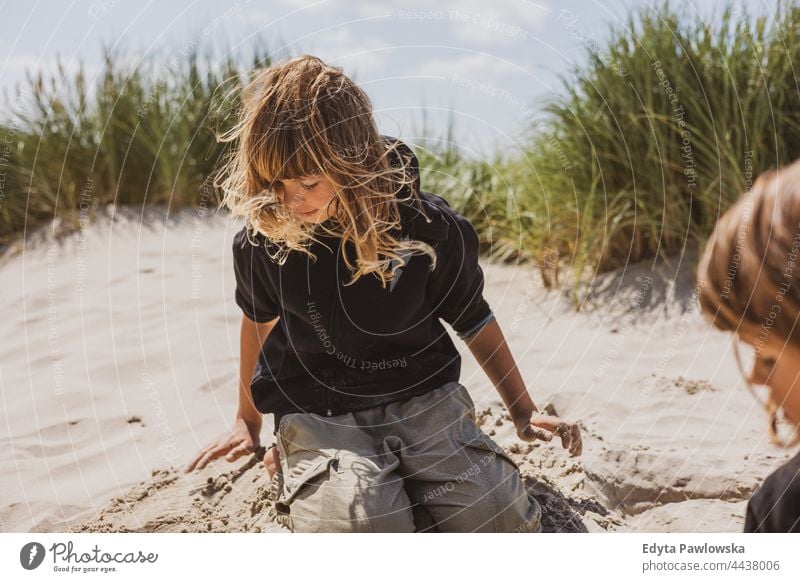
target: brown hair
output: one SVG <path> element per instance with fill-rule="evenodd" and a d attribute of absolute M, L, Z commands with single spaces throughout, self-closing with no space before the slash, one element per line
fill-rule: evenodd
<path fill-rule="evenodd" d="M 367 94 L 345 75 L 340 67 L 329 66 L 315 56 L 304 54 L 256 72 L 243 92 L 242 106 L 236 126 L 220 138 L 222 142 L 238 140 L 237 146 L 215 182 L 223 191 L 222 205 L 227 206 L 234 217 L 244 217 L 250 241 L 255 231 L 264 235 L 276 250 L 269 255 L 281 264 L 292 249 L 315 256 L 307 249 L 318 227 L 326 233 L 342 237 L 341 253 L 347 266 L 354 273 L 350 285 L 367 272 L 376 275 L 385 286 L 401 266 L 400 255 L 403 251 L 428 254 L 432 260 L 431 268 L 435 268 L 436 254 L 429 244 L 415 240 L 400 240 L 391 233 L 402 224 L 397 202 L 420 201 L 409 157 L 400 154 L 403 164 L 397 168 L 390 162 L 393 146 L 388 147 L 375 124 L 371 102 Z M 276 194 L 277 182 L 316 174 L 325 175 L 334 185 L 330 222 L 318 225 L 301 220 L 282 204 Z M 349 240 L 354 244 L 358 265 L 352 265 L 344 248 Z M 410 193 L 404 198 L 397 196 L 404 188 Z"/>
<path fill-rule="evenodd" d="M 761 174 L 749 192 L 745 192 L 720 218 L 705 248 L 698 267 L 698 299 L 702 315 L 718 329 L 731 332 L 750 341 L 758 352 L 769 340 L 784 342 L 800 347 L 800 284 L 800 160 L 789 166 Z M 779 441 L 776 428 L 777 403 L 770 397 L 767 404 L 770 417 L 770 435 L 774 443 Z"/>

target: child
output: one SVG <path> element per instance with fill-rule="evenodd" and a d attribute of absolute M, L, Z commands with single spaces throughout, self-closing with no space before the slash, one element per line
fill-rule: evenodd
<path fill-rule="evenodd" d="M 706 248 L 699 267 L 699 303 L 704 316 L 720 329 L 734 332 L 734 352 L 742 370 L 736 339 L 743 341 L 754 347 L 754 361 L 746 381 L 752 391 L 751 383 L 768 387 L 767 409 L 770 416 L 769 430 L 773 443 L 783 444 L 777 434 L 777 414 L 780 408 L 794 430 L 789 446 L 796 444 L 800 436 L 800 328 L 797 324 L 800 313 L 800 183 L 800 160 L 786 168 L 762 174 L 755 183 L 751 193 L 745 194 L 720 219 Z M 749 501 L 744 526 L 745 532 L 800 532 L 800 453 L 782 467 L 770 475 Z"/>
<path fill-rule="evenodd" d="M 474 405 L 466 388 L 459 383 L 461 356 L 438 319 L 444 319 L 466 343 L 504 399 L 521 440 L 550 440 L 555 433 L 574 456 L 582 451 L 578 425 L 539 413 L 528 394 L 501 331 L 483 295 L 483 275 L 478 263 L 478 236 L 471 224 L 437 195 L 421 191 L 417 158 L 402 141 L 378 134 L 369 97 L 340 70 L 306 54 L 263 70 L 248 86 L 240 122 L 226 138 L 239 140 L 222 183 L 225 204 L 246 223 L 234 238 L 235 299 L 243 311 L 239 409 L 233 429 L 199 452 L 186 471 L 226 454 L 229 461 L 258 447 L 262 413 L 275 414 L 278 474 L 282 479 L 279 504 L 292 531 L 422 531 L 422 523 L 438 531 L 541 531 L 541 508 L 524 486 L 515 462 L 476 424 Z"/>

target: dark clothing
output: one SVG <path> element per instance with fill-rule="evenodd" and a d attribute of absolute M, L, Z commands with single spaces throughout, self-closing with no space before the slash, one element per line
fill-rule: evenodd
<path fill-rule="evenodd" d="M 310 412 L 330 416 L 368 408 L 419 395 L 460 378 L 461 359 L 458 350 L 438 319 L 442 318 L 463 338 L 469 337 L 494 317 L 491 309 L 483 297 L 483 274 L 478 262 L 478 235 L 469 221 L 454 211 L 442 197 L 419 190 L 418 162 L 412 151 L 400 140 L 391 151 L 393 166 L 401 162 L 399 156 L 410 157 L 425 217 L 416 206 L 401 202 L 402 228 L 399 234 L 429 243 L 437 251 L 437 268 L 430 272 L 431 258 L 423 253 L 404 258 L 405 266 L 385 289 L 375 275 L 365 275 L 352 285 L 344 286 L 353 277 L 340 255 L 341 238 L 317 235 L 322 243 L 312 242 L 310 249 L 318 258 L 314 261 L 299 251 L 292 251 L 282 267 L 270 259 L 263 248 L 249 244 L 244 226 L 234 237 L 233 251 L 236 280 L 235 300 L 247 317 L 256 322 L 268 322 L 280 316 L 279 324 L 270 332 L 261 351 L 251 385 L 255 405 L 261 413 L 275 413 L 275 427 L 287 412 Z M 358 262 L 351 241 L 346 248 L 352 265 Z M 255 236 L 260 245 L 271 244 L 259 233 Z M 388 145 L 396 140 L 385 135 Z"/>
<path fill-rule="evenodd" d="M 759 489 L 753 494 L 748 503 L 744 529 L 744 533 L 800 533 L 800 454 L 798 454 L 768 477 Z"/>

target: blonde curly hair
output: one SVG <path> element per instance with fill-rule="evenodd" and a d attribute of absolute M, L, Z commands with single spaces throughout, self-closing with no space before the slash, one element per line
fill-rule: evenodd
<path fill-rule="evenodd" d="M 290 251 L 297 250 L 316 258 L 309 248 L 318 231 L 342 238 L 341 252 L 346 266 L 353 274 L 350 285 L 366 274 L 375 274 L 385 288 L 403 262 L 401 253 L 428 254 L 432 260 L 431 269 L 435 268 L 436 254 L 431 246 L 421 241 L 400 239 L 401 217 L 399 202 L 421 205 L 417 188 L 418 177 L 412 170 L 410 157 L 402 154 L 397 144 L 391 145 L 380 134 L 375 123 L 370 98 L 338 67 L 329 66 L 315 56 L 305 54 L 254 72 L 249 83 L 243 88 L 241 108 L 236 125 L 217 139 L 237 142 L 214 183 L 224 192 L 220 206 L 226 206 L 234 217 L 244 217 L 250 242 L 257 231 L 272 245 L 265 245 L 270 258 L 283 265 Z M 331 181 L 335 190 L 329 219 L 319 224 L 304 221 L 295 216 L 276 195 L 275 182 L 322 174 Z M 353 265 L 345 251 L 349 240 L 354 246 L 357 264 Z M 404 161 L 399 167 L 391 163 L 393 156 Z"/>

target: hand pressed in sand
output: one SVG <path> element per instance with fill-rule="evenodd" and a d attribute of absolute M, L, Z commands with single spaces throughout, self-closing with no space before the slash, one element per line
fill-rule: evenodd
<path fill-rule="evenodd" d="M 562 447 L 568 450 L 572 456 L 579 456 L 582 451 L 582 442 L 581 433 L 578 423 L 564 420 L 556 416 L 544 414 L 537 411 L 529 415 L 514 417 L 514 422 L 518 436 L 523 440 L 528 441 L 538 440 L 551 441 L 554 435 L 561 437 Z"/>
<path fill-rule="evenodd" d="M 540 440 L 551 441 L 554 435 L 561 437 L 562 447 L 568 450 L 572 456 L 579 456 L 582 451 L 581 431 L 577 423 L 539 412 L 529 394 L 499 325 L 496 319 L 492 319 L 477 332 L 465 340 L 469 348 L 497 390 L 507 407 L 520 439 L 527 441 Z"/>
<path fill-rule="evenodd" d="M 226 461 L 233 462 L 244 454 L 252 453 L 257 449 L 260 443 L 260 433 L 262 421 L 260 417 L 251 421 L 241 418 L 237 418 L 232 428 L 215 439 L 200 451 L 185 468 L 183 472 L 188 473 L 196 469 L 203 469 L 210 461 L 225 455 Z"/>

